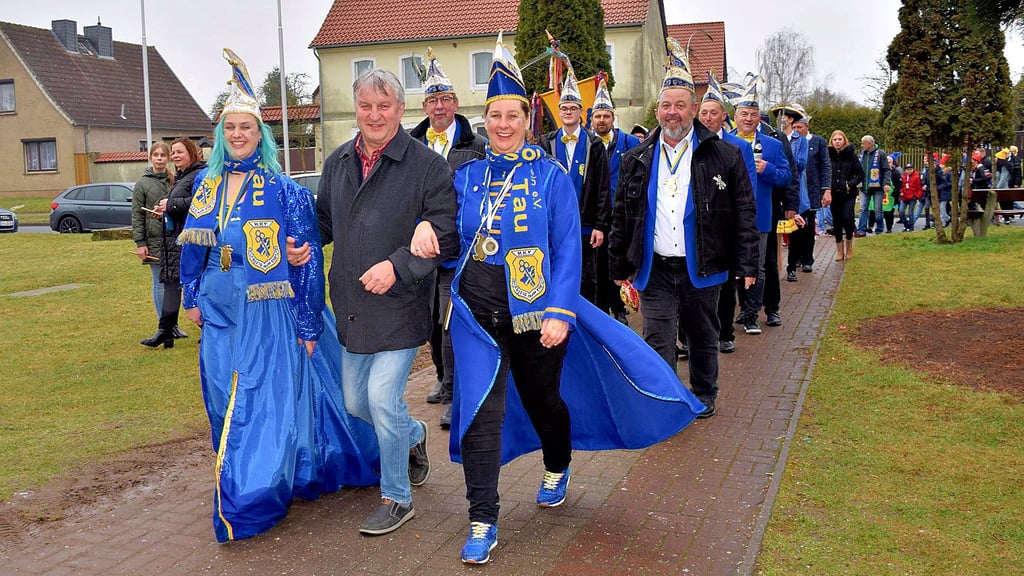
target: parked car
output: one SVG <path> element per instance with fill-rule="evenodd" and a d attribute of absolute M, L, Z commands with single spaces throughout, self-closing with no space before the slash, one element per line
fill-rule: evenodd
<path fill-rule="evenodd" d="M 16 215 L 12 211 L 0 208 L 0 232 L 18 232 L 18 220 Z"/>
<path fill-rule="evenodd" d="M 70 187 L 55 198 L 51 205 L 49 220 L 51 229 L 63 233 L 73 233 L 86 232 L 91 230 L 131 226 L 132 199 L 135 182 L 108 182 L 87 184 Z"/>
<path fill-rule="evenodd" d="M 292 179 L 302 186 L 310 190 L 315 198 L 318 194 L 318 188 L 321 175 L 319 172 L 312 172 L 310 173 L 303 173 L 292 176 Z"/>

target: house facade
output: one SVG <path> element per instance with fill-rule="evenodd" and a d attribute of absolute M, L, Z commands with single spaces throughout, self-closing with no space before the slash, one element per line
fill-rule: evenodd
<path fill-rule="evenodd" d="M 506 46 L 513 50 L 518 7 L 517 3 L 493 0 L 470 0 L 461 4 L 441 3 L 431 6 L 428 16 L 409 0 L 392 0 L 388 6 L 356 0 L 335 0 L 319 32 L 310 45 L 320 61 L 321 110 L 323 147 L 325 156 L 356 134 L 352 83 L 365 69 L 382 68 L 394 71 L 406 86 L 406 111 L 402 123 L 408 128 L 422 121 L 422 88 L 415 70 L 426 61 L 427 47 L 432 48 L 459 95 L 460 113 L 467 117 L 475 128 L 482 126 L 483 105 L 496 36 L 503 30 Z M 663 74 L 666 28 L 664 22 L 664 8 L 661 0 L 602 0 L 606 23 L 605 40 L 611 56 L 612 72 L 616 82 L 613 91 L 619 125 L 629 127 L 644 120 L 648 106 L 656 99 Z M 516 56 L 521 66 L 533 56 Z"/>
<path fill-rule="evenodd" d="M 54 20 L 49 30 L 0 21 L 0 135 L 0 193 L 34 195 L 55 194 L 69 186 L 90 182 L 91 163 L 101 153 L 145 150 L 146 146 L 145 104 L 141 45 L 114 41 L 111 28 L 100 25 L 86 26 L 80 36 L 76 21 Z M 147 48 L 150 87 L 151 129 L 154 140 L 171 140 L 180 136 L 198 139 L 212 135 L 212 123 L 153 46 Z"/>

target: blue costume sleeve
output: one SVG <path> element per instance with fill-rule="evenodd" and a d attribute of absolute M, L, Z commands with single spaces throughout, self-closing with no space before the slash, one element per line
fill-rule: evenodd
<path fill-rule="evenodd" d="M 286 217 L 287 236 L 294 237 L 299 247 L 308 241 L 310 248 L 310 260 L 304 265 L 297 267 L 289 265 L 289 281 L 295 294 L 290 303 L 297 322 L 298 338 L 309 341 L 318 341 L 324 329 L 323 310 L 325 303 L 325 293 L 324 262 L 319 230 L 319 224 L 312 194 L 286 176 L 280 176 L 283 180 L 280 201 L 285 210 Z"/>
<path fill-rule="evenodd" d="M 181 249 L 179 271 L 180 281 L 182 288 L 182 303 L 184 310 L 198 307 L 197 299 L 201 277 L 209 250 L 208 248 L 192 244 L 182 244 Z M 192 193 L 193 198 L 196 190 L 206 176 L 208 169 L 203 169 L 193 179 Z"/>
<path fill-rule="evenodd" d="M 547 194 L 548 234 L 551 253 L 551 272 L 549 302 L 543 315 L 543 319 L 554 318 L 568 322 L 572 328 L 576 326 L 576 311 L 582 271 L 582 240 L 580 228 L 579 210 L 575 190 L 570 179 L 561 169 L 557 169 L 552 161 L 552 170 L 548 171 Z"/>
<path fill-rule="evenodd" d="M 771 137 L 763 134 L 758 137 L 762 139 L 763 154 L 763 158 L 768 164 L 762 174 L 773 187 L 785 187 L 790 185 L 792 180 L 793 174 L 788 160 L 782 147 L 782 143 Z"/>

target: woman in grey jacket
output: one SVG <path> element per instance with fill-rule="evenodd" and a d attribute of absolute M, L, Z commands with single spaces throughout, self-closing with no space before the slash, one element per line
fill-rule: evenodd
<path fill-rule="evenodd" d="M 160 258 L 164 224 L 161 213 L 155 211 L 156 205 L 168 196 L 171 180 L 167 167 L 170 151 L 169 146 L 163 142 L 156 142 L 151 147 L 149 153 L 150 164 L 134 187 L 132 207 L 132 238 L 137 247 L 136 252 L 142 263 L 150 267 L 152 278 L 152 297 L 157 319 L 161 316 L 163 297 L 163 285 L 160 280 Z"/>

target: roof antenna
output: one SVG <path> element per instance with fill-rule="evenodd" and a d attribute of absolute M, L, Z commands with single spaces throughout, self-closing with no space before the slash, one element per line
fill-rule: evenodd
<path fill-rule="evenodd" d="M 126 104 L 122 103 L 121 108 L 120 118 L 123 120 L 127 120 L 126 113 Z"/>

